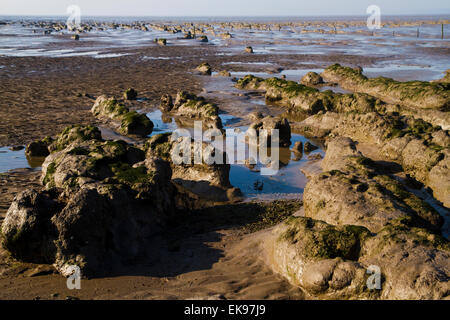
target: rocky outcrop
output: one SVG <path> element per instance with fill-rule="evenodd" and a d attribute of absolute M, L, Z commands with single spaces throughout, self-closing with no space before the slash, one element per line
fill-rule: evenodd
<path fill-rule="evenodd" d="M 381 114 L 374 112 L 363 114 L 340 114 L 329 112 L 316 114 L 293 126 L 295 130 L 307 136 L 314 137 L 346 136 L 360 142 L 373 144 L 379 148 L 379 155 L 391 161 L 395 161 L 402 165 L 405 172 L 432 189 L 435 198 L 442 202 L 446 207 L 450 207 L 450 183 L 448 177 L 450 173 L 449 168 L 449 155 L 448 132 L 423 121 L 404 116 Z"/>
<path fill-rule="evenodd" d="M 312 114 L 322 111 L 351 112 L 364 113 L 374 111 L 382 106 L 381 102 L 374 98 L 366 94 L 357 93 L 351 94 L 347 94 L 335 93 L 330 90 L 322 92 L 317 89 L 292 81 L 275 78 L 266 79 L 255 77 L 252 75 L 248 75 L 243 78 L 238 80 L 236 87 L 248 90 L 260 90 L 265 92 L 265 97 L 268 102 L 273 103 L 288 108 L 290 112 L 302 112 Z"/>
<path fill-rule="evenodd" d="M 303 199 L 306 216 L 333 224 L 348 224 L 364 226 L 372 232 L 377 232 L 390 221 L 403 216 L 411 217 L 413 222 L 419 226 L 438 232 L 443 224 L 443 218 L 428 204 L 408 191 L 396 180 L 377 171 L 371 161 L 356 150 L 354 142 L 348 138 L 340 137 L 328 142 L 326 155 L 322 162 L 323 173 L 317 176 L 311 177 L 311 181 L 305 188 Z"/>
<path fill-rule="evenodd" d="M 25 151 L 26 155 L 30 157 L 45 157 L 50 154 L 49 153 L 49 145 L 53 142 L 51 138 L 47 137 L 42 140 L 32 142 L 27 145 Z"/>
<path fill-rule="evenodd" d="M 289 147 L 291 143 L 291 131 L 289 123 L 287 119 L 276 117 L 268 116 L 263 118 L 256 121 L 250 125 L 249 129 L 255 129 L 258 136 L 259 136 L 260 130 L 267 130 L 267 142 L 266 142 L 269 147 L 271 139 L 271 134 L 272 130 L 278 130 L 278 145 L 281 147 Z M 261 143 L 261 141 L 258 142 Z"/>
<path fill-rule="evenodd" d="M 146 254 L 146 248 L 150 237 L 163 227 L 167 218 L 176 213 L 177 190 L 170 181 L 171 173 L 170 165 L 165 161 L 157 159 L 146 159 L 143 151 L 122 141 L 102 141 L 98 129 L 89 127 L 71 127 L 64 131 L 51 146 L 52 152 L 46 159 L 43 165 L 41 181 L 45 188 L 41 190 L 28 190 L 18 194 L 9 209 L 2 227 L 3 244 L 15 258 L 30 262 L 54 264 L 60 273 L 67 275 L 69 265 L 79 265 L 84 276 L 96 276 L 110 271 Z"/>
<path fill-rule="evenodd" d="M 196 67 L 196 69 L 195 69 L 199 74 L 204 75 L 211 75 L 212 73 L 212 69 L 210 65 L 206 62 L 205 62 Z"/>
<path fill-rule="evenodd" d="M 345 89 L 368 94 L 379 98 L 389 103 L 411 106 L 420 109 L 436 109 L 447 112 L 450 108 L 450 94 L 447 89 L 438 83 L 434 83 L 419 81 L 400 82 L 389 78 L 379 77 L 370 79 L 363 75 L 361 71 L 351 68 L 342 66 L 338 64 L 334 64 L 325 69 L 321 75 L 327 81 L 336 82 Z"/>
<path fill-rule="evenodd" d="M 301 84 L 309 86 L 313 86 L 321 84 L 323 84 L 323 80 L 321 76 L 315 72 L 309 72 L 304 76 L 303 76 L 300 82 Z"/>
<path fill-rule="evenodd" d="M 450 246 L 447 240 L 424 229 L 409 227 L 407 218 L 393 221 L 377 234 L 371 234 L 366 228 L 344 224 L 334 225 L 309 218 L 301 217 L 292 217 L 274 229 L 266 245 L 269 262 L 273 269 L 285 277 L 292 283 L 299 286 L 312 298 L 329 299 L 447 299 L 450 286 L 450 268 L 447 262 L 450 257 Z M 369 279 L 377 270 L 379 282 Z M 369 287 L 368 283 L 374 286 Z"/>
<path fill-rule="evenodd" d="M 131 111 L 125 106 L 117 102 L 116 98 L 108 98 L 103 95 L 97 98 L 94 105 L 90 111 L 97 117 L 110 119 L 119 123 L 118 128 L 119 132 L 123 134 L 128 134 L 144 136 L 148 136 L 153 131 L 153 124 L 150 119 L 149 120 L 145 114 L 140 114 L 135 111 Z"/>
<path fill-rule="evenodd" d="M 194 95 L 196 94 L 191 94 L 185 91 L 179 91 L 174 102 L 170 95 L 162 95 L 161 100 L 160 109 L 164 112 L 169 113 L 181 119 L 194 121 L 195 120 L 203 122 L 203 128 L 222 129 L 222 123 L 219 114 L 219 110 L 217 106 L 206 101 L 205 98 Z"/>
<path fill-rule="evenodd" d="M 353 141 L 348 138 L 340 137 L 328 142 L 326 155 L 322 163 L 324 172 L 310 175 L 303 199 L 305 217 L 291 217 L 274 229 L 265 244 L 268 261 L 274 270 L 284 276 L 292 283 L 299 286 L 309 295 L 315 298 L 350 299 L 443 299 L 448 298 L 450 287 L 450 267 L 447 262 L 450 257 L 450 244 L 445 238 L 441 237 L 439 228 L 442 224 L 442 217 L 422 200 L 406 190 L 401 184 L 391 177 L 379 173 L 370 159 L 364 157 L 357 151 Z M 378 269 L 380 288 L 368 288 L 369 276 Z"/>
<path fill-rule="evenodd" d="M 187 163 L 173 164 L 173 157 L 181 157 L 185 156 L 182 152 L 184 149 L 182 144 L 185 143 L 182 138 L 174 141 L 170 134 L 159 134 L 149 139 L 146 143 L 147 156 L 153 156 L 165 159 L 171 163 L 172 173 L 172 180 L 200 197 L 216 202 L 233 201 L 241 200 L 241 193 L 239 189 L 233 187 L 229 180 L 230 165 L 225 163 L 226 157 L 226 153 L 217 151 L 210 145 L 204 142 L 201 145 L 201 163 L 195 163 L 195 153 L 199 151 L 193 140 L 189 141 L 191 153 Z M 222 163 L 212 163 L 219 157 Z"/>
<path fill-rule="evenodd" d="M 147 258 L 152 254 L 148 249 L 154 235 L 164 229 L 167 220 L 181 214 L 186 209 L 198 208 L 220 200 L 203 197 L 190 191 L 188 183 L 178 183 L 177 179 L 196 179 L 211 187 L 205 193 L 210 193 L 220 186 L 227 197 L 220 199 L 225 202 L 230 198 L 237 199 L 238 189 L 233 189 L 228 180 L 229 166 L 196 168 L 180 167 L 173 176 L 170 162 L 162 158 L 164 146 L 157 144 L 146 151 L 122 141 L 104 141 L 98 129 L 94 127 L 71 126 L 57 136 L 49 147 L 51 152 L 42 166 L 41 180 L 43 188 L 39 190 L 27 190 L 18 194 L 9 209 L 1 228 L 2 244 L 15 258 L 28 262 L 53 264 L 61 274 L 68 276 L 72 265 L 80 266 L 83 276 L 97 276 L 116 271 L 128 263 Z"/>

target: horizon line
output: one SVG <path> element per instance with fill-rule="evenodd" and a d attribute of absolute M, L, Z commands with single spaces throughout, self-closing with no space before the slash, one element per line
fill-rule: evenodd
<path fill-rule="evenodd" d="M 129 17 L 156 18 L 154 17 L 169 18 L 213 18 L 256 17 L 262 18 L 266 17 L 268 18 L 285 17 L 293 18 L 300 17 L 298 18 L 311 17 L 367 17 L 367 14 L 318 14 L 296 15 L 228 15 L 127 15 L 129 14 L 121 15 L 108 15 L 100 14 L 98 15 L 86 14 L 85 17 Z M 393 13 L 387 14 L 383 14 L 383 16 L 393 17 L 396 16 L 433 16 L 431 15 L 440 16 L 450 16 L 450 11 L 447 13 L 409 13 L 397 14 Z M 41 14 L 0 14 L 1 17 L 66 17 L 68 14 L 62 14 L 61 15 L 53 14 L 45 15 Z"/>

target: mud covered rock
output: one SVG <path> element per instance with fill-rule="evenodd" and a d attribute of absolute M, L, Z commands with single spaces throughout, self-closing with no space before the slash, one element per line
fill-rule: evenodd
<path fill-rule="evenodd" d="M 41 181 L 44 188 L 40 190 L 27 190 L 18 194 L 9 209 L 1 229 L 3 246 L 16 258 L 27 262 L 44 263 L 52 263 L 62 275 L 68 275 L 70 265 L 76 265 L 80 267 L 84 276 L 97 276 L 112 271 L 141 257 L 147 257 L 150 238 L 164 227 L 166 221 L 184 209 L 192 207 L 192 200 L 188 194 L 173 184 L 170 163 L 159 158 L 145 157 L 144 151 L 123 141 L 103 141 L 97 128 L 72 126 L 63 131 L 54 141 L 52 151 L 43 164 Z"/>
<path fill-rule="evenodd" d="M 30 189 L 17 194 L 8 211 L 1 227 L 2 239 L 2 246 L 10 252 L 14 258 L 35 263 L 52 263 L 56 249 L 52 241 L 56 234 L 54 228 L 49 222 L 53 214 L 57 211 L 60 206 L 57 200 L 53 199 L 53 192 L 40 192 L 34 189 Z"/>
<path fill-rule="evenodd" d="M 310 143 L 311 142 L 306 142 L 304 146 L 304 149 L 305 153 L 309 153 L 313 151 L 318 149 L 318 147 Z"/>
<path fill-rule="evenodd" d="M 443 218 L 429 205 L 424 201 L 406 190 L 398 181 L 377 171 L 372 161 L 357 151 L 353 141 L 348 138 L 340 137 L 328 142 L 326 157 L 322 160 L 323 173 L 312 177 L 305 188 L 303 200 L 304 198 L 305 216 L 321 220 L 331 224 L 350 224 L 364 226 L 373 232 L 377 232 L 394 219 L 404 216 L 411 217 L 416 226 L 423 227 L 438 233 L 443 223 Z"/>
<path fill-rule="evenodd" d="M 199 41 L 205 43 L 207 43 L 209 41 L 207 36 L 203 35 L 199 37 Z"/>
<path fill-rule="evenodd" d="M 362 227 L 348 225 L 342 226 L 333 226 L 324 222 L 302 217 L 292 217 L 273 230 L 273 238 L 270 242 L 269 249 L 269 255 L 275 271 L 283 275 L 292 283 L 299 286 L 311 296 L 343 299 L 348 298 L 366 298 L 377 297 L 377 292 L 370 292 L 366 286 L 366 280 L 365 269 L 357 261 L 359 257 L 361 245 L 370 234 L 368 230 Z"/>
<path fill-rule="evenodd" d="M 438 83 L 434 83 L 419 81 L 400 82 L 389 78 L 379 77 L 370 79 L 366 77 L 360 72 L 351 68 L 342 66 L 338 64 L 334 64 L 325 69 L 322 76 L 325 80 L 338 83 L 345 89 L 366 93 L 384 100 L 389 103 L 394 103 L 402 105 L 411 106 L 420 109 L 438 109 L 444 111 L 448 111 L 450 107 L 450 94 L 447 89 Z"/>
<path fill-rule="evenodd" d="M 136 90 L 132 88 L 128 88 L 124 93 L 124 99 L 129 100 L 136 100 L 138 94 Z"/>
<path fill-rule="evenodd" d="M 448 240 L 425 229 L 410 226 L 410 218 L 402 218 L 393 221 L 376 235 L 367 239 L 362 246 L 359 262 L 365 265 L 375 265 L 379 267 L 382 274 L 382 289 L 380 298 L 385 299 L 447 299 L 450 288 L 450 267 L 448 263 L 450 256 L 450 246 Z"/>
<path fill-rule="evenodd" d="M 144 114 L 140 114 L 135 111 L 131 111 L 125 106 L 117 102 L 117 100 L 113 98 L 108 98 L 103 95 L 97 98 L 91 110 L 91 111 L 96 117 L 103 118 L 108 118 L 120 123 L 118 129 L 120 133 L 144 136 L 150 135 L 153 129 L 153 124 L 149 118 Z"/>
<path fill-rule="evenodd" d="M 306 136 L 324 138 L 332 136 L 347 136 L 357 141 L 372 144 L 378 147 L 380 156 L 389 160 L 398 162 L 403 168 L 405 172 L 432 189 L 435 197 L 448 207 L 450 202 L 450 186 L 447 178 L 450 174 L 448 163 L 449 148 L 447 144 L 449 133 L 422 120 L 404 116 L 384 114 L 373 112 L 364 114 L 338 113 L 327 112 L 314 115 L 299 123 L 294 124 L 293 128 Z"/>

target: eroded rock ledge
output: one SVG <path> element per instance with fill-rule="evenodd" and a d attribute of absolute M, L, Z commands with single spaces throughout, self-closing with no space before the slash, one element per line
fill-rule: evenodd
<path fill-rule="evenodd" d="M 157 150 L 152 147 L 159 137 L 150 140 L 145 150 L 120 140 L 105 141 L 96 127 L 71 126 L 67 128 L 48 145 L 49 154 L 43 163 L 41 181 L 44 188 L 27 190 L 18 194 L 11 205 L 1 228 L 2 244 L 15 258 L 28 262 L 53 264 L 60 273 L 66 276 L 70 273 L 69 264 L 81 267 L 83 276 L 97 276 L 116 270 L 129 263 L 144 258 L 148 255 L 148 246 L 152 237 L 163 229 L 169 219 L 185 214 L 187 210 L 209 205 L 215 202 L 228 200 L 227 196 L 237 196 L 238 190 L 232 188 L 228 178 L 229 166 L 209 167 L 184 166 L 172 171 L 170 160 L 162 155 L 166 149 L 159 144 Z M 206 198 L 194 188 L 190 191 L 187 185 L 202 182 L 203 193 L 216 194 L 215 187 L 225 193 L 225 197 L 217 199 Z M 185 184 L 176 182 L 178 178 L 184 179 Z"/>
<path fill-rule="evenodd" d="M 388 160 L 398 162 L 402 166 L 404 171 L 431 189 L 435 198 L 442 202 L 446 207 L 450 207 L 450 137 L 447 131 L 434 126 L 422 120 L 396 114 L 382 114 L 374 112 L 364 114 L 327 112 L 314 115 L 299 123 L 292 126 L 297 130 L 307 136 L 321 137 L 346 136 L 358 141 L 377 145 L 379 156 Z"/>
<path fill-rule="evenodd" d="M 328 151 L 323 163 L 324 172 L 311 178 L 307 185 L 304 198 L 305 216 L 290 218 L 273 230 L 272 235 L 266 243 L 269 264 L 292 283 L 298 285 L 310 295 L 318 298 L 385 299 L 438 299 L 447 298 L 450 290 L 450 267 L 448 263 L 450 256 L 450 243 L 438 233 L 443 219 L 427 204 L 403 188 L 400 184 L 390 177 L 377 172 L 370 159 L 365 158 L 357 152 L 353 142 L 347 138 L 339 138 L 328 143 Z M 382 275 L 381 290 L 370 290 L 366 284 L 369 274 L 365 271 L 372 265 L 379 267 Z"/>

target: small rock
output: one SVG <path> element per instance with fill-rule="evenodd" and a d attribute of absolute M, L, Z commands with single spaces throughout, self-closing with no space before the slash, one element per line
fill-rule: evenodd
<path fill-rule="evenodd" d="M 262 181 L 258 180 L 256 180 L 253 185 L 255 191 L 262 191 L 264 186 L 264 183 Z"/>
<path fill-rule="evenodd" d="M 34 157 L 45 157 L 49 155 L 48 145 L 45 142 L 41 141 L 34 141 L 27 145 L 25 153 L 29 156 Z"/>
<path fill-rule="evenodd" d="M 138 94 L 136 90 L 132 88 L 128 88 L 124 93 L 124 98 L 127 100 L 136 100 Z"/>
<path fill-rule="evenodd" d="M 306 142 L 304 145 L 304 151 L 307 153 L 311 152 L 318 149 L 318 147 L 314 145 L 309 142 Z"/>
<path fill-rule="evenodd" d="M 308 156 L 308 160 L 319 160 L 323 158 L 321 154 L 319 153 L 315 153 L 317 154 L 313 154 Z"/>
<path fill-rule="evenodd" d="M 26 147 L 22 146 L 11 146 L 9 149 L 9 150 L 14 151 L 19 151 L 24 149 Z"/>
<path fill-rule="evenodd" d="M 292 149 L 295 152 L 302 153 L 303 151 L 303 143 L 300 141 L 296 141 Z"/>
<path fill-rule="evenodd" d="M 301 84 L 306 85 L 316 85 L 324 83 L 322 77 L 318 74 L 314 72 L 308 72 L 301 80 Z"/>
<path fill-rule="evenodd" d="M 211 66 L 207 63 L 201 63 L 196 69 L 200 74 L 205 75 L 211 75 L 212 71 Z"/>

